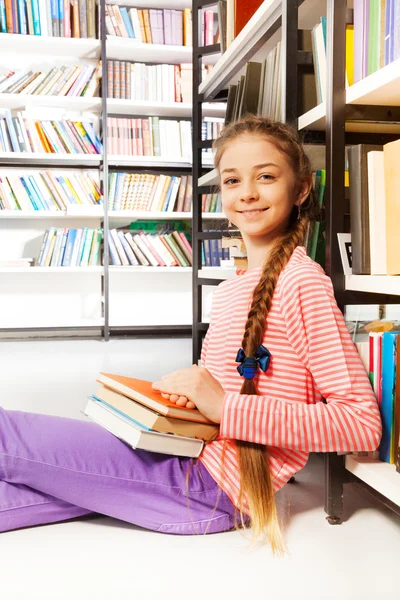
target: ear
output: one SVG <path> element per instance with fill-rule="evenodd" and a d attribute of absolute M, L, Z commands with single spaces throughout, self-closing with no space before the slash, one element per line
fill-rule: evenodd
<path fill-rule="evenodd" d="M 306 177 L 301 183 L 299 186 L 295 203 L 296 206 L 301 206 L 302 203 L 306 200 L 310 193 L 312 188 L 312 181 L 311 177 Z"/>

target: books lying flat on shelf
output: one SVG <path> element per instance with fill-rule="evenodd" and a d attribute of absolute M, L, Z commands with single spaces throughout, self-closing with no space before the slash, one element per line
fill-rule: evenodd
<path fill-rule="evenodd" d="M 349 162 L 350 192 L 350 217 L 353 259 L 352 268 L 353 274 L 394 275 L 400 275 L 400 254 L 398 250 L 398 225 L 400 217 L 399 206 L 399 182 L 400 140 L 383 145 L 369 145 L 361 144 L 350 147 L 348 152 Z"/>
<path fill-rule="evenodd" d="M 175 418 L 166 417 L 136 401 L 120 393 L 100 385 L 93 397 L 97 400 L 101 401 L 111 408 L 134 420 L 139 426 L 158 432 L 197 438 L 206 441 L 214 440 L 218 434 L 219 428 L 217 424 L 192 422 Z"/>
<path fill-rule="evenodd" d="M 146 118 L 126 118 L 108 117 L 107 121 L 109 152 L 113 154 L 135 156 L 150 156 L 169 157 L 173 160 L 192 161 L 191 120 L 166 120 L 155 116 Z"/>
<path fill-rule="evenodd" d="M 0 152 L 11 152 L 73 154 L 100 154 L 102 150 L 102 144 L 96 134 L 92 124 L 88 121 L 73 121 L 68 119 L 60 120 L 32 120 L 27 113 L 23 111 L 14 112 L 4 108 L 0 113 Z"/>
<path fill-rule="evenodd" d="M 34 262 L 34 258 L 19 258 L 21 259 L 0 260 L 0 268 L 7 267 L 13 268 L 18 267 L 29 267 L 33 266 Z"/>
<path fill-rule="evenodd" d="M 9 169 L 0 169 L 0 210 L 53 211 L 65 211 L 70 205 L 90 206 L 102 204 L 100 188 L 90 172 L 81 171 L 74 174 L 49 170 L 41 171 L 32 170 L 23 175 L 12 175 Z"/>
<path fill-rule="evenodd" d="M 93 421 L 104 428 L 117 437 L 134 448 L 154 452 L 179 456 L 198 457 L 203 449 L 204 442 L 199 439 L 168 434 L 161 433 L 149 430 L 141 426 L 132 419 L 114 410 L 109 406 L 99 400 L 92 397 L 88 401 L 83 413 Z"/>
<path fill-rule="evenodd" d="M 185 8 L 184 10 L 162 9 L 142 9 L 110 4 L 106 4 L 106 29 L 108 35 L 134 39 L 141 43 L 187 46 L 192 46 L 192 35 L 191 8 Z"/>
<path fill-rule="evenodd" d="M 3 7 L 0 11 L 0 33 L 26 34 L 38 36 L 43 36 L 85 38 L 95 38 L 97 34 L 97 6 L 95 0 L 88 0 L 83 4 L 77 0 L 62 0 L 54 3 L 50 0 L 35 0 L 21 4 L 16 2 L 7 1 L 2 3 Z"/>
<path fill-rule="evenodd" d="M 157 175 L 142 173 L 133 173 L 111 172 L 109 178 L 109 190 L 108 209 L 117 211 L 124 210 L 154 212 L 190 212 L 192 203 L 192 175 L 174 176 L 161 174 Z"/>
<path fill-rule="evenodd" d="M 77 266 L 82 267 L 93 266 L 97 266 L 99 262 L 100 247 L 103 234 L 101 229 L 84 228 L 82 229 L 49 227 L 45 232 L 42 242 L 40 253 L 36 264 L 41 267 L 72 267 Z"/>
<path fill-rule="evenodd" d="M 130 99 L 136 101 L 175 103 L 190 103 L 192 99 L 192 64 L 162 64 L 154 65 L 113 60 L 108 60 L 107 65 L 107 89 L 109 98 L 120 99 Z"/>
<path fill-rule="evenodd" d="M 101 373 L 98 382 L 108 388 L 121 393 L 126 396 L 152 409 L 165 416 L 201 423 L 210 423 L 211 421 L 201 414 L 199 410 L 185 407 L 180 407 L 164 398 L 160 393 L 152 389 L 152 382 L 120 375 L 107 373 Z"/>
<path fill-rule="evenodd" d="M 152 234 L 146 233 L 139 229 L 137 230 L 127 231 L 123 228 L 119 230 L 113 229 L 109 230 L 108 243 L 110 258 L 110 264 L 118 266 L 164 266 L 171 267 L 175 266 L 184 267 L 188 267 L 192 265 L 192 249 L 188 240 L 183 232 L 171 231 L 166 230 L 164 233 L 156 234 Z"/>
<path fill-rule="evenodd" d="M 36 72 L 27 69 L 23 69 L 16 71 L 11 70 L 0 76 L 0 93 L 27 95 L 80 97 L 93 97 L 98 90 L 101 77 L 101 61 L 96 65 L 65 65 L 61 67 L 46 68 L 42 71 Z"/>

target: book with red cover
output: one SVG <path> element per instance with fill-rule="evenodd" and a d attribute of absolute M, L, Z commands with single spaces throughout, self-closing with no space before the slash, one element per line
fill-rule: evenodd
<path fill-rule="evenodd" d="M 263 2 L 263 0 L 235 0 L 235 22 L 234 33 L 235 37 L 237 36 L 257 10 Z"/>
<path fill-rule="evenodd" d="M 185 407 L 181 407 L 165 399 L 160 393 L 152 389 L 152 382 L 120 375 L 105 373 L 101 373 L 98 381 L 105 386 L 126 396 L 150 408 L 163 415 L 174 418 L 203 423 L 210 423 L 211 421 L 204 416 L 198 409 L 192 409 Z"/>

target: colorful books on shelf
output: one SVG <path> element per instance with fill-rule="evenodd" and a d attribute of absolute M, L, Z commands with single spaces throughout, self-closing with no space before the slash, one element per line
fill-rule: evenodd
<path fill-rule="evenodd" d="M 200 25 L 201 29 L 199 39 L 199 45 L 202 46 L 214 45 L 220 43 L 220 23 L 218 13 L 217 5 L 211 5 L 202 9 L 202 14 L 200 20 Z"/>
<path fill-rule="evenodd" d="M 56 3 L 52 0 L 35 0 L 24 2 L 13 0 L 1 0 L 0 5 L 0 33 L 23 34 L 48 37 L 85 38 L 96 38 L 98 34 L 98 7 L 95 0 L 89 0 L 83 2 L 76 0 L 60 0 Z"/>
<path fill-rule="evenodd" d="M 101 373 L 98 380 L 100 385 L 95 394 L 90 397 L 84 411 L 87 416 L 133 447 L 140 449 L 167 454 L 196 457 L 200 454 L 205 442 L 213 441 L 218 435 L 219 429 L 218 425 L 209 421 L 198 410 L 179 407 L 163 398 L 161 394 L 152 389 L 151 382 L 113 374 Z"/>
<path fill-rule="evenodd" d="M 211 29 L 216 36 L 216 29 L 220 30 L 217 38 L 221 43 L 221 51 L 225 52 L 235 38 L 240 32 L 260 6 L 264 0 L 220 0 L 216 3 L 217 7 L 217 19 L 218 25 L 215 24 L 215 17 L 208 15 L 208 26 L 205 22 L 203 26 L 206 30 L 208 37 L 208 44 L 211 39 Z M 211 7 L 207 7 L 207 13 Z"/>
<path fill-rule="evenodd" d="M 210 193 L 208 194 L 202 194 L 202 212 L 211 213 L 218 213 L 222 212 L 222 206 L 221 195 L 218 193 Z"/>
<path fill-rule="evenodd" d="M 222 261 L 230 261 L 231 264 L 238 266 L 233 259 L 233 254 L 231 254 L 232 248 L 224 247 L 221 238 L 217 239 L 206 239 L 202 241 L 202 266 L 211 267 L 222 267 Z M 247 257 L 246 259 L 246 267 L 247 265 Z"/>
<path fill-rule="evenodd" d="M 146 118 L 125 118 L 109 117 L 107 121 L 108 133 L 108 149 L 110 153 L 117 155 L 167 157 L 172 161 L 176 160 L 192 162 L 191 120 L 184 120 L 162 119 L 155 116 Z"/>
<path fill-rule="evenodd" d="M 166 228 L 161 233 L 147 233 L 141 229 L 134 229 L 121 228 L 109 230 L 108 243 L 110 259 L 110 264 L 117 266 L 125 266 L 182 267 L 188 267 L 192 265 L 192 249 L 189 241 L 184 232 L 172 231 Z M 137 227 L 136 223 L 132 223 L 132 227 Z"/>
<path fill-rule="evenodd" d="M 46 170 L 37 171 L 33 170 L 26 171 L 24 175 L 19 174 L 8 169 L 0 169 L 0 210 L 25 211 L 65 211 L 72 205 L 90 206 L 102 204 L 101 192 L 98 184 L 90 172 L 80 171 L 75 173 Z"/>
<path fill-rule="evenodd" d="M 400 343 L 399 339 L 400 331 L 396 331 L 394 323 L 382 322 L 386 327 L 374 327 L 374 329 L 381 329 L 381 331 L 371 331 L 367 340 L 355 343 L 368 373 L 379 407 L 382 420 L 382 436 L 380 444 L 377 450 L 368 454 L 373 458 L 392 464 L 396 464 L 398 459 L 398 451 L 400 443 L 400 383 L 398 374 L 400 373 Z"/>
<path fill-rule="evenodd" d="M 44 68 L 40 71 L 36 71 L 27 69 L 10 70 L 0 76 L 0 93 L 27 95 L 52 96 L 84 97 L 92 97 L 98 93 L 101 77 L 101 61 L 96 65 L 64 65 L 60 67 Z"/>
<path fill-rule="evenodd" d="M 350 218 L 352 242 L 352 273 L 359 275 L 400 275 L 400 257 L 398 241 L 398 225 L 400 217 L 400 172 L 399 168 L 400 154 L 400 140 L 382 145 L 369 145 L 361 144 L 350 147 L 348 152 L 349 162 L 350 194 Z"/>
<path fill-rule="evenodd" d="M 174 176 L 161 174 L 157 175 L 142 173 L 134 173 L 112 172 L 109 177 L 109 191 L 108 206 L 109 210 L 118 211 L 122 210 L 156 212 L 190 212 L 192 201 L 192 175 Z"/>
<path fill-rule="evenodd" d="M 69 228 L 61 228 L 49 227 L 44 234 L 40 251 L 36 264 L 40 267 L 89 267 L 98 265 L 100 256 L 100 248 L 103 235 L 102 229 L 83 228 L 79 229 Z"/>
<path fill-rule="evenodd" d="M 12 111 L 4 108 L 0 113 L 0 152 L 52 153 L 57 154 L 100 154 L 102 150 L 102 145 L 90 121 L 75 121 L 67 119 L 59 120 L 39 120 L 33 119 L 24 111 Z"/>
<path fill-rule="evenodd" d="M 192 99 L 192 64 L 186 64 L 153 64 L 136 63 L 114 60 L 107 60 L 107 85 L 109 98 L 120 99 L 129 99 L 137 101 L 162 102 L 168 103 L 181 102 L 190 103 Z"/>
<path fill-rule="evenodd" d="M 116 36 L 133 39 L 141 43 L 168 45 L 188 46 L 192 46 L 192 13 L 190 8 L 186 8 L 182 10 L 166 9 L 144 9 L 112 4 L 106 4 L 106 26 L 107 34 L 111 36 Z"/>

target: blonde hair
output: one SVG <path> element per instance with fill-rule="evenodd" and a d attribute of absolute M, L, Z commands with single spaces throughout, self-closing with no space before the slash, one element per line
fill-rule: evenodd
<path fill-rule="evenodd" d="M 267 316 L 271 306 L 273 294 L 280 274 L 288 262 L 295 248 L 303 243 L 309 223 L 318 217 L 318 203 L 311 190 L 309 195 L 301 205 L 301 210 L 294 206 L 286 229 L 276 242 L 264 264 L 260 279 L 254 291 L 242 341 L 242 347 L 246 356 L 253 356 L 262 343 L 267 325 Z M 274 553 L 284 554 L 285 546 L 279 524 L 266 446 L 246 441 L 235 440 L 240 471 L 239 509 L 243 526 L 243 502 L 245 493 L 249 505 L 253 542 L 265 534 Z M 297 132 L 288 125 L 262 117 L 249 116 L 227 125 L 213 145 L 215 153 L 214 165 L 218 169 L 223 152 L 230 142 L 244 135 L 256 135 L 265 139 L 275 145 L 290 161 L 296 180 L 302 182 L 309 182 L 310 188 L 312 172 L 310 163 Z M 241 394 L 257 395 L 258 391 L 253 379 L 244 379 Z"/>

